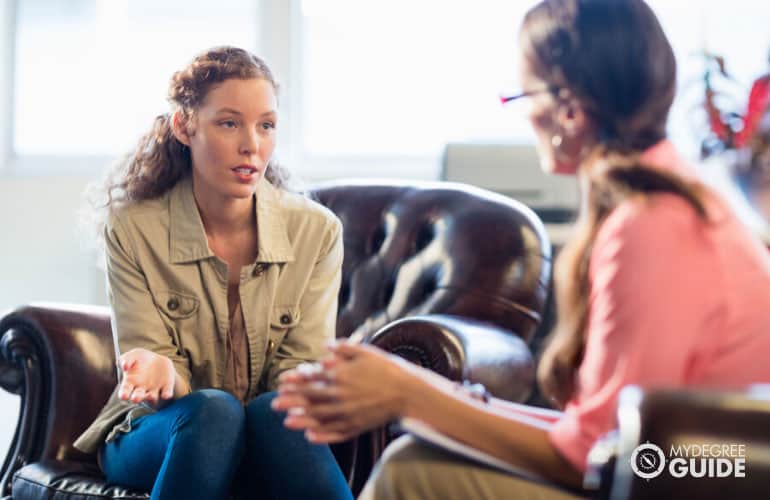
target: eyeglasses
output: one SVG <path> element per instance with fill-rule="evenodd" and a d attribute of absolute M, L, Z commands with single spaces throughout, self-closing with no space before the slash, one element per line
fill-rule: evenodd
<path fill-rule="evenodd" d="M 527 91 L 523 91 L 511 94 L 504 94 L 500 95 L 500 100 L 502 105 L 505 105 L 513 101 L 519 100 L 526 97 L 530 97 L 536 95 L 544 93 L 548 93 L 557 94 L 559 91 L 558 87 L 546 87 L 544 88 Z"/>

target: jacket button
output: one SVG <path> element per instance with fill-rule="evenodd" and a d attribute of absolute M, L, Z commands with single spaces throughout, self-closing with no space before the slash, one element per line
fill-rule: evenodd
<path fill-rule="evenodd" d="M 258 276 L 257 277 L 262 275 L 266 269 L 267 265 L 263 263 L 258 263 L 260 264 L 256 264 L 256 265 L 253 272 L 254 276 Z"/>
<path fill-rule="evenodd" d="M 288 314 L 283 314 L 280 319 L 280 322 L 285 325 L 289 324 L 291 321 L 291 316 Z"/>
<path fill-rule="evenodd" d="M 180 304 L 179 303 L 178 299 L 175 297 L 173 297 L 168 300 L 167 305 L 168 309 L 172 311 L 174 311 L 178 309 Z"/>

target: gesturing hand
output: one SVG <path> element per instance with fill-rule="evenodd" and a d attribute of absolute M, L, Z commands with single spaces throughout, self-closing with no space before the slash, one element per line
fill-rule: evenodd
<path fill-rule="evenodd" d="M 167 357 L 142 348 L 137 348 L 129 351 L 120 356 L 119 363 L 123 376 L 118 393 L 120 399 L 138 403 L 147 402 L 154 405 L 161 399 L 169 399 L 173 397 L 176 372 L 171 360 Z"/>

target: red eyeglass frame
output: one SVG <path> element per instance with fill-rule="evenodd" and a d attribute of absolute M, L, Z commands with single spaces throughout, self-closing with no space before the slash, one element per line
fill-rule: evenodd
<path fill-rule="evenodd" d="M 504 105 L 512 101 L 527 97 L 529 97 L 543 93 L 550 93 L 557 94 L 560 90 L 556 87 L 546 87 L 539 89 L 519 92 L 511 95 L 500 95 L 499 99 L 502 105 Z"/>

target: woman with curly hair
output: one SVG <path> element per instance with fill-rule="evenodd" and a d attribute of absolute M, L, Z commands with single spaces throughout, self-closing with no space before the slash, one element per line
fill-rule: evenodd
<path fill-rule="evenodd" d="M 265 62 L 240 48 L 220 47 L 205 51 L 170 79 L 169 97 L 173 112 L 159 116 L 153 127 L 108 181 L 103 232 L 119 383 L 103 410 L 75 444 L 81 451 L 98 454 L 99 462 L 109 482 L 151 491 L 151 499 L 222 499 L 233 493 L 262 498 L 350 498 L 350 491 L 328 446 L 306 443 L 301 433 L 287 430 L 270 407 L 279 374 L 303 362 L 319 359 L 326 343 L 333 338 L 343 253 L 341 223 L 329 210 L 286 188 L 287 174 L 272 162 L 277 122 L 277 85 Z"/>

